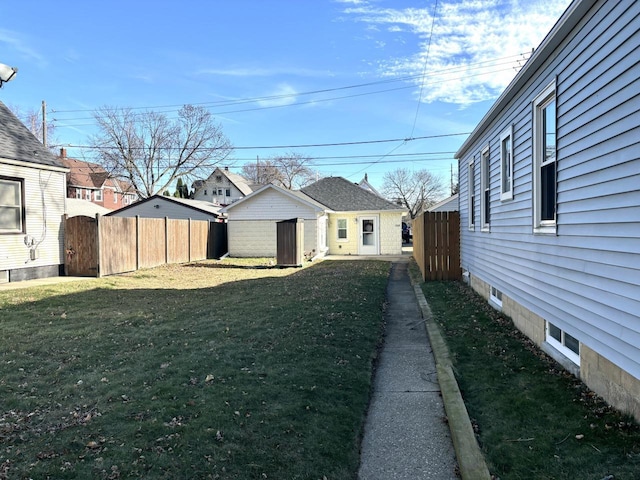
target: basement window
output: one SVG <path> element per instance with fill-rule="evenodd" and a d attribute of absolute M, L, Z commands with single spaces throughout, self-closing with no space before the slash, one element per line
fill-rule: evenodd
<path fill-rule="evenodd" d="M 546 322 L 546 342 L 561 353 L 567 358 L 577 365 L 580 366 L 580 345 L 577 339 L 550 322 Z"/>
<path fill-rule="evenodd" d="M 502 299 L 503 295 L 502 292 L 495 287 L 491 285 L 490 292 L 490 296 L 489 300 L 491 305 L 500 310 L 502 309 Z"/>

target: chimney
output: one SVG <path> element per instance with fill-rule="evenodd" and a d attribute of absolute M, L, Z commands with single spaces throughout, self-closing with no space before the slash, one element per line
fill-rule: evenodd
<path fill-rule="evenodd" d="M 366 172 L 364 178 L 367 183 L 368 181 L 368 176 Z"/>
<path fill-rule="evenodd" d="M 67 153 L 66 148 L 60 148 L 60 156 L 61 158 L 65 158 L 67 157 Z"/>
<path fill-rule="evenodd" d="M 224 167 L 225 171 L 228 171 L 228 166 L 226 166 Z"/>

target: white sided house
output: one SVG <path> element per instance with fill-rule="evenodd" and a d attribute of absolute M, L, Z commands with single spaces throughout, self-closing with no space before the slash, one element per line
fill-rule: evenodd
<path fill-rule="evenodd" d="M 610 403 L 640 419 L 640 56 L 640 2 L 623 0 L 574 0 L 548 35 L 456 154 L 459 161 L 461 232 L 461 266 L 472 287 L 514 320 L 516 326 Z"/>
<path fill-rule="evenodd" d="M 221 212 L 228 214 L 228 242 L 230 255 L 249 257 L 275 256 L 277 252 L 276 222 L 300 217 L 304 224 L 304 251 L 307 256 L 321 257 L 327 254 L 340 255 L 398 255 L 402 254 L 401 220 L 405 210 L 341 177 L 326 177 L 296 192 L 271 185 L 263 187 L 252 194 L 226 207 Z"/>
<path fill-rule="evenodd" d="M 303 220 L 303 251 L 310 256 L 323 256 L 327 252 L 325 235 L 327 218 L 324 206 L 297 192 L 269 184 L 221 210 L 228 215 L 228 243 L 229 255 L 233 257 L 275 257 L 277 253 L 277 222 L 297 218 Z"/>
<path fill-rule="evenodd" d="M 12 282 L 37 278 L 57 276 L 62 272 L 64 263 L 63 248 L 63 229 L 62 220 L 65 212 L 66 176 L 67 170 L 31 133 L 11 112 L 5 105 L 0 102 L 0 283 Z"/>

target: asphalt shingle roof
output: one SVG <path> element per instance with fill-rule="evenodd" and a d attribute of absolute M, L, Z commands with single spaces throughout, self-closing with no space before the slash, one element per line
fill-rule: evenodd
<path fill-rule="evenodd" d="M 55 155 L 52 154 L 2 102 L 0 102 L 0 158 L 56 167 L 64 167 Z"/>
<path fill-rule="evenodd" d="M 327 177 L 301 189 L 304 194 L 334 211 L 378 211 L 383 210 L 394 211 L 401 211 L 403 208 L 376 195 L 341 177 Z"/>

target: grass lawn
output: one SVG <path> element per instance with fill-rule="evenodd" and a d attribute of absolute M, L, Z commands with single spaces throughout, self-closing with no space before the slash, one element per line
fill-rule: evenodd
<path fill-rule="evenodd" d="M 372 261 L 344 262 L 327 261 L 302 269 L 250 268 L 252 261 L 239 265 L 229 259 L 140 271 L 129 275 L 0 292 L 0 478 L 279 479 L 353 479 L 358 468 L 360 439 L 369 398 L 373 359 L 382 333 L 382 314 L 390 263 Z"/>
<path fill-rule="evenodd" d="M 574 377 L 563 370 L 514 327 L 511 320 L 491 308 L 487 302 L 463 284 L 455 282 L 426 282 L 422 287 L 428 302 L 449 346 L 460 388 L 491 473 L 500 480 L 519 479 L 564 479 L 601 480 L 612 474 L 618 480 L 640 479 L 640 426 L 629 417 L 615 412 Z"/>

